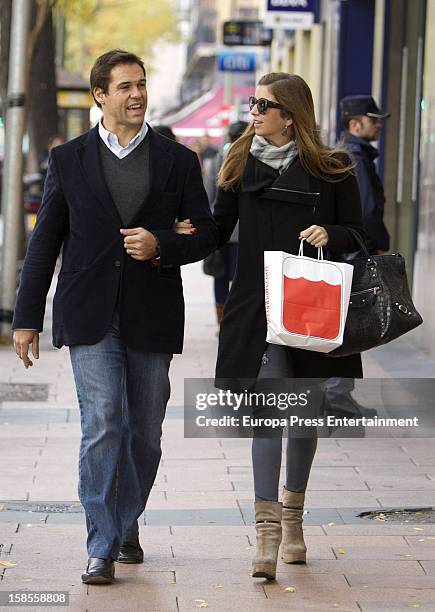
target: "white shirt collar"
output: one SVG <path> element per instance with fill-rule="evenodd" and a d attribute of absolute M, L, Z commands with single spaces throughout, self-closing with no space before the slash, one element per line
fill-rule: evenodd
<path fill-rule="evenodd" d="M 125 147 L 120 146 L 117 135 L 108 131 L 104 126 L 101 119 L 98 124 L 99 136 L 112 153 L 114 153 L 117 157 L 122 158 L 126 156 L 134 150 L 144 139 L 148 131 L 148 126 L 145 120 L 139 131 Z"/>

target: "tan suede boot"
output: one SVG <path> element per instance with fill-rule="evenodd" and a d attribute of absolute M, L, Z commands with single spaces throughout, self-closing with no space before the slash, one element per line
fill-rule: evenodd
<path fill-rule="evenodd" d="M 283 487 L 282 506 L 282 531 L 283 535 L 282 540 L 281 554 L 282 560 L 286 563 L 297 563 L 299 564 L 306 563 L 306 546 L 304 541 L 302 524 L 305 493 L 299 493 L 290 491 Z"/>
<path fill-rule="evenodd" d="M 255 514 L 257 538 L 256 545 L 256 554 L 252 564 L 252 577 L 262 577 L 271 580 L 275 579 L 278 552 L 282 537 L 281 521 L 282 513 L 282 503 L 273 501 L 257 501 L 255 504 Z"/>

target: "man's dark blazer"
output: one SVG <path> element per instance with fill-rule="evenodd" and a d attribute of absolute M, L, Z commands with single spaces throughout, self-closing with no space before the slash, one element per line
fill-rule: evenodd
<path fill-rule="evenodd" d="M 62 264 L 53 304 L 53 346 L 97 343 L 104 337 L 110 325 L 119 293 L 121 335 L 125 344 L 132 348 L 154 352 L 181 353 L 183 344 L 184 308 L 180 265 L 200 260 L 216 248 L 219 233 L 211 215 L 197 156 L 187 148 L 156 133 L 150 127 L 148 133 L 151 177 L 150 194 L 128 228 L 143 227 L 153 232 L 160 242 L 161 264 L 155 267 L 150 261 L 137 261 L 126 253 L 120 231 L 124 226 L 104 180 L 99 151 L 98 126 L 78 138 L 54 149 L 51 154 L 41 207 L 25 259 L 14 315 L 13 328 L 42 330 L 46 299 L 58 255 L 63 244 Z M 198 230 L 194 236 L 178 235 L 171 228 L 177 219 L 190 218 Z"/>

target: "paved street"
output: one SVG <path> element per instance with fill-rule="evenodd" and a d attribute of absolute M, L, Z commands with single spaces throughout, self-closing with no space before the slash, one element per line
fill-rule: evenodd
<path fill-rule="evenodd" d="M 202 275 L 199 263 L 183 269 L 187 311 L 185 354 L 174 358 L 171 368 L 172 393 L 164 428 L 163 458 L 141 530 L 141 541 L 145 551 L 145 564 L 136 566 L 116 566 L 116 583 L 111 587 L 83 586 L 79 578 L 86 561 L 84 517 L 77 499 L 77 457 L 79 438 L 78 411 L 67 349 L 55 350 L 51 347 L 49 308 L 40 361 L 26 372 L 9 348 L 0 347 L 0 383 L 8 383 L 8 395 L 0 406 L 0 590 L 69 590 L 71 611 L 121 610 L 188 611 L 204 608 L 219 611 L 335 610 L 341 612 L 400 612 L 413 609 L 435 611 L 435 521 L 407 522 L 362 519 L 357 516 L 362 511 L 435 505 L 435 458 L 433 438 L 321 439 L 309 485 L 305 529 L 309 558 L 307 566 L 288 566 L 280 562 L 276 583 L 252 579 L 249 575 L 254 539 L 249 439 L 184 439 L 183 434 L 183 379 L 189 377 L 212 377 L 216 351 L 216 336 L 211 279 Z M 365 355 L 365 372 L 368 377 L 435 377 L 435 364 L 425 359 L 406 338 Z M 22 384 L 38 384 L 30 395 Z"/>

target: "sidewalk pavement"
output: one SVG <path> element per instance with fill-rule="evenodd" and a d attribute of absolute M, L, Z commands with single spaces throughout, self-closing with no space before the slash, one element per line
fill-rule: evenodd
<path fill-rule="evenodd" d="M 40 360 L 27 372 L 9 348 L 0 348 L 0 381 L 4 400 L 0 407 L 0 590 L 69 590 L 71 611 L 121 610 L 188 611 L 203 608 L 220 611 L 325 611 L 399 612 L 413 609 L 435 611 L 435 522 L 399 523 L 358 518 L 357 514 L 366 509 L 435 505 L 435 460 L 433 440 L 420 438 L 320 439 L 309 485 L 305 529 L 309 558 L 307 566 L 279 565 L 276 583 L 250 578 L 249 572 L 255 541 L 252 507 L 252 480 L 250 462 L 250 439 L 184 439 L 183 434 L 183 380 L 187 377 L 212 377 L 216 353 L 216 336 L 211 279 L 202 275 L 200 263 L 183 269 L 187 311 L 185 355 L 175 357 L 171 367 L 172 393 L 164 428 L 163 458 L 141 530 L 141 541 L 145 551 L 144 565 L 116 566 L 116 584 L 106 587 L 81 585 L 80 576 L 86 562 L 84 515 L 77 501 L 77 458 L 79 439 L 78 411 L 67 349 L 51 349 L 49 306 Z M 408 337 L 364 355 L 367 377 L 434 377 L 435 364 L 411 346 Z"/>

